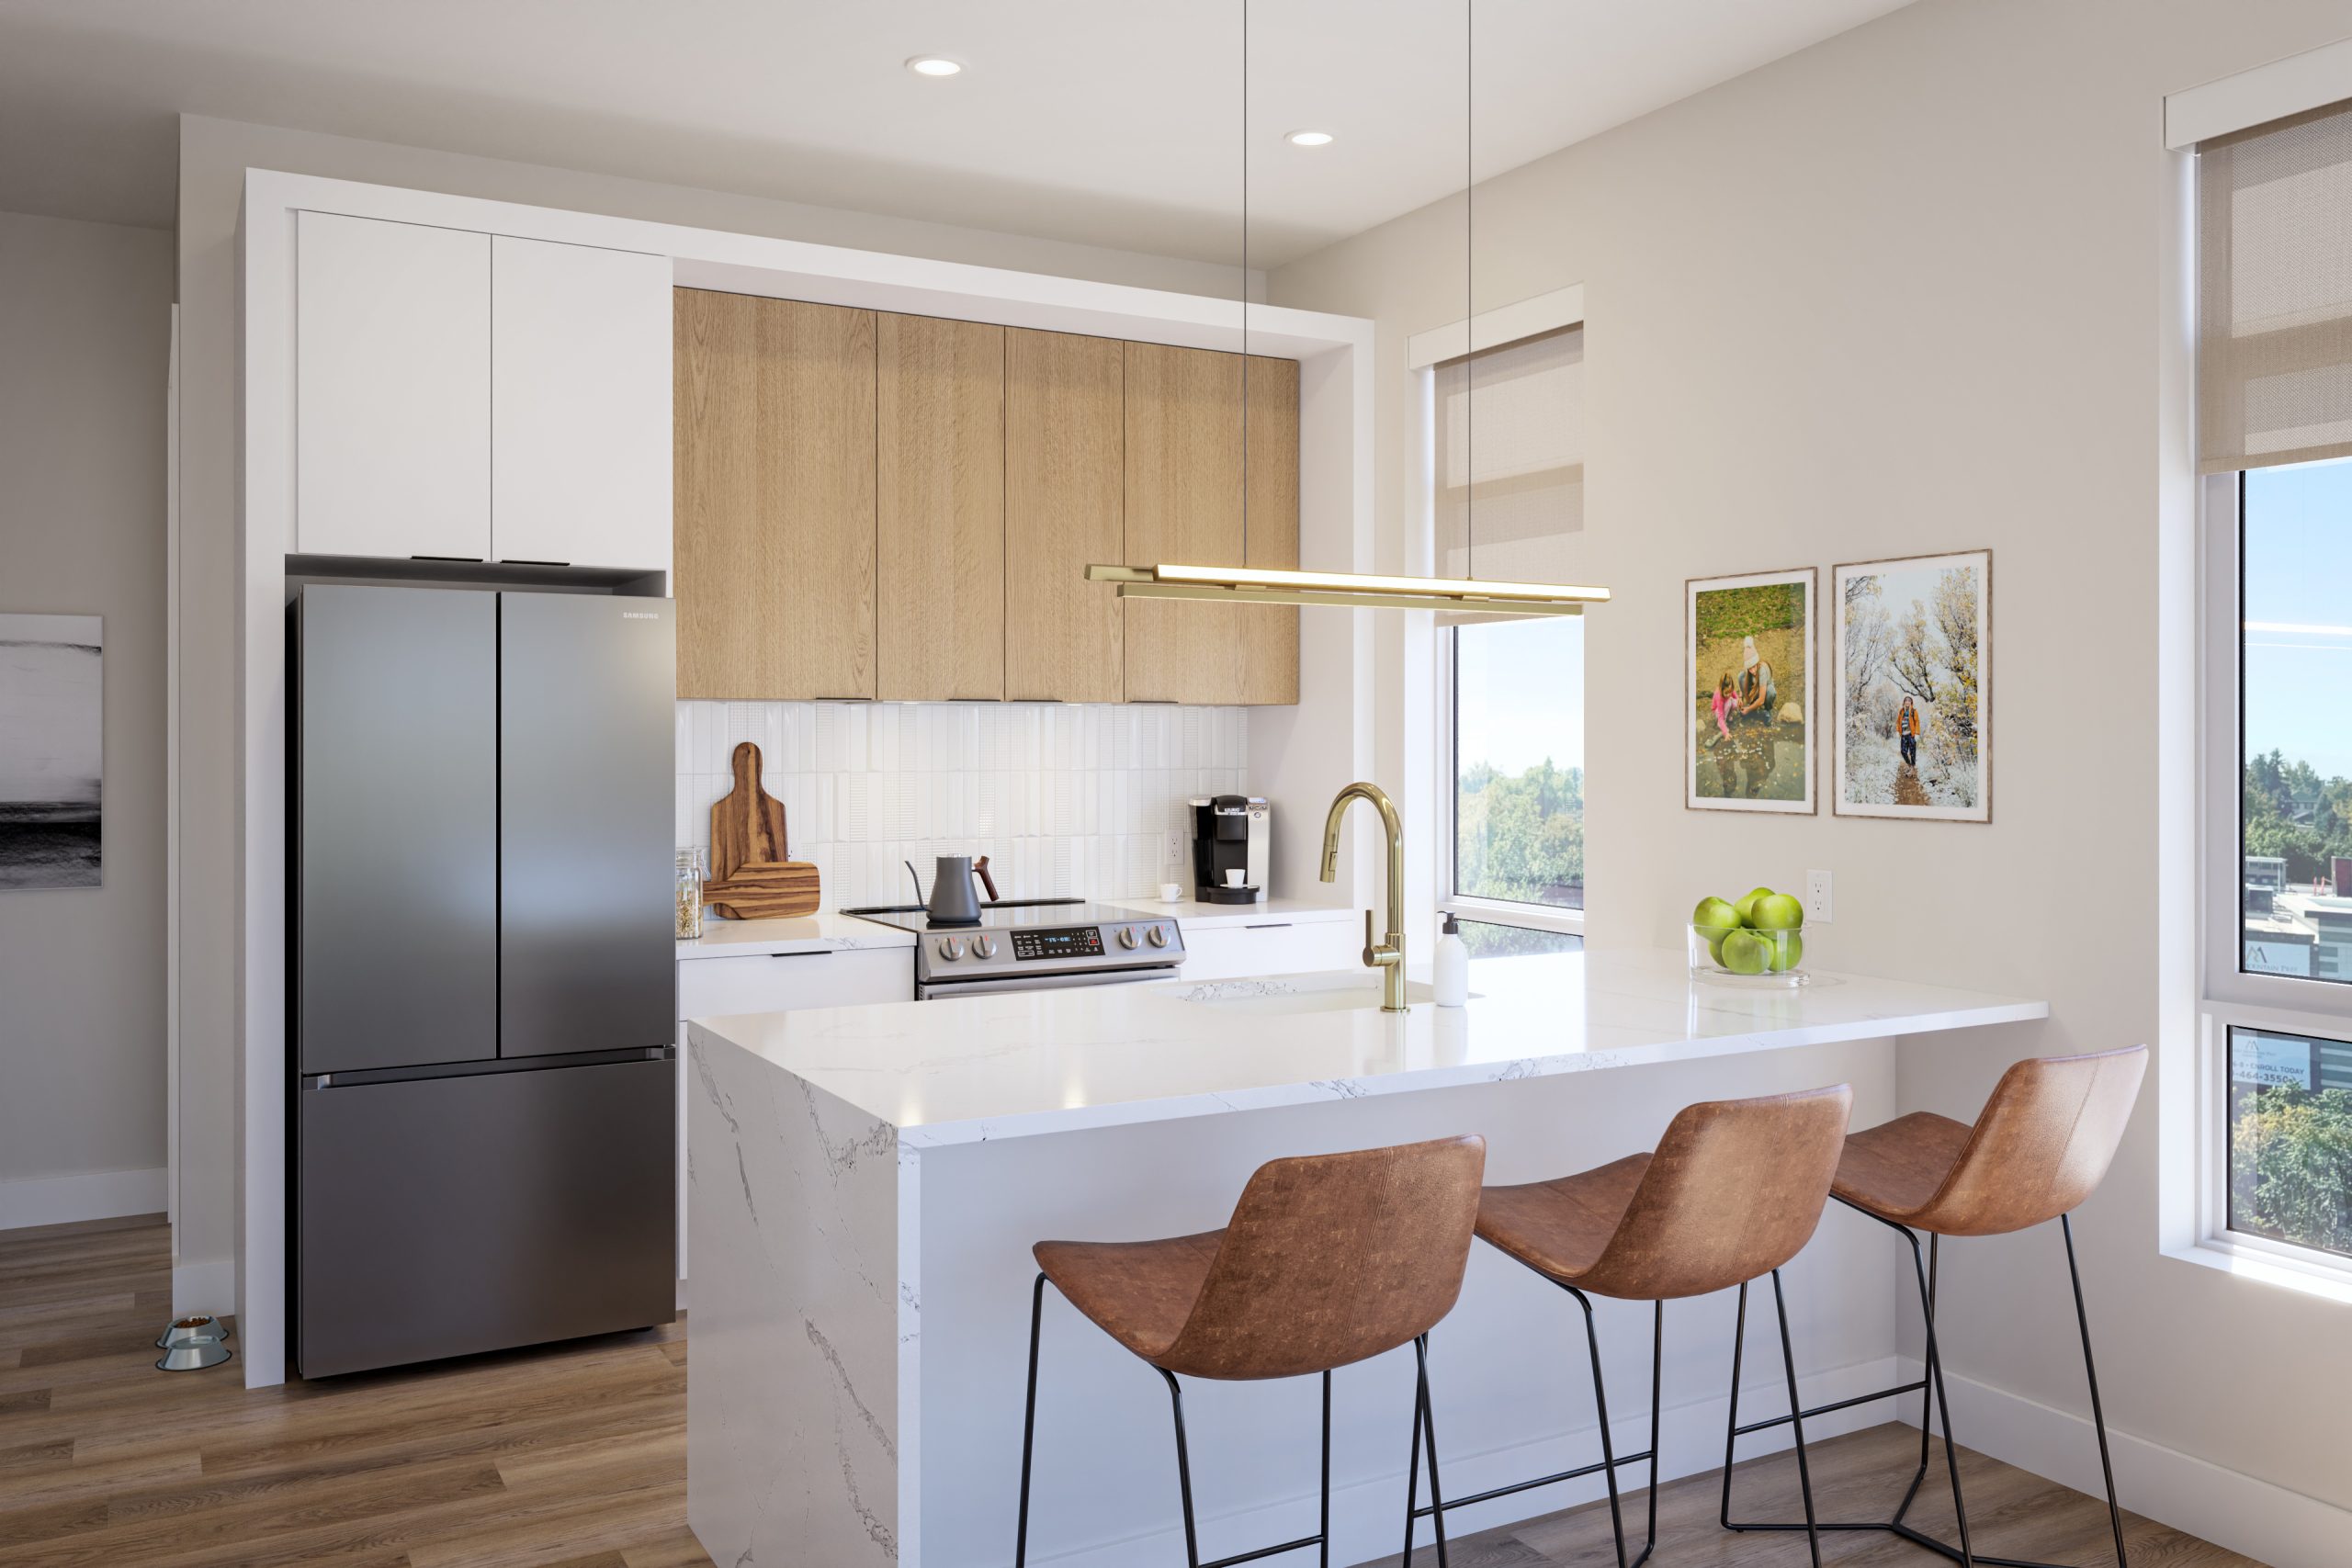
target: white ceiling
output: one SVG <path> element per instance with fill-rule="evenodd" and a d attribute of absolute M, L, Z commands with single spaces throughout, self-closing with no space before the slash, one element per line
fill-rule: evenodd
<path fill-rule="evenodd" d="M 185 111 L 1199 259 L 1233 260 L 1239 243 L 1241 0 L 0 0 L 0 209 L 155 226 L 173 220 L 175 113 Z M 1272 265 L 1460 189 L 1464 180 L 1464 0 L 1255 0 L 1249 14 L 1250 264 Z M 1898 8 L 1906 0 L 1476 0 L 1476 170 L 1489 176 Z M 919 80 L 901 62 L 916 52 L 943 52 L 968 62 L 959 78 Z M 1307 126 L 1333 130 L 1337 142 L 1312 152 L 1287 145 L 1282 133 Z"/>

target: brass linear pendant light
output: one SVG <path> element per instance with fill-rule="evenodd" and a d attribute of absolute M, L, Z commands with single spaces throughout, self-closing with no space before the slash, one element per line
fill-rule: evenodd
<path fill-rule="evenodd" d="M 1160 562 L 1148 568 L 1091 563 L 1085 570 L 1086 581 L 1117 585 L 1117 597 L 1279 605 L 1313 605 L 1474 612 L 1484 621 L 1580 615 L 1586 604 L 1605 603 L 1611 597 L 1607 587 L 1442 577 L 1416 577 Z M 1248 78 L 1249 0 L 1241 0 L 1241 352 L 1246 365 L 1248 352 L 1249 130 Z M 1471 217 L 1476 172 L 1471 165 L 1473 0 L 1464 0 L 1465 29 L 1465 327 L 1475 333 L 1475 296 L 1471 288 L 1472 236 Z M 1248 533 L 1248 381 L 1242 377 L 1244 558 Z M 1465 482 L 1465 556 L 1475 566 L 1475 538 L 1468 517 L 1475 503 L 1475 476 Z M 1465 395 L 1464 423 L 1465 467 L 1476 398 Z"/>

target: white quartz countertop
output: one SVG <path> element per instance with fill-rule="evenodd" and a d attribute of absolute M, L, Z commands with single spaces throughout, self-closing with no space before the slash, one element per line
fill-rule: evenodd
<path fill-rule="evenodd" d="M 1301 898 L 1274 897 L 1250 904 L 1217 904 L 1188 898 L 1169 904 L 1155 897 L 1105 900 L 1152 916 L 1176 919 L 1182 929 L 1216 929 L 1265 924 L 1298 924 L 1362 919 L 1359 908 L 1318 903 Z"/>
<path fill-rule="evenodd" d="M 897 1129 L 902 1146 L 934 1146 L 1430 1089 L 2044 1019 L 2048 1003 L 1926 985 L 1820 973 L 1802 988 L 1770 989 L 1694 983 L 1680 951 L 1589 951 L 1472 962 L 1470 1005 L 1442 1010 L 1422 999 L 1401 1016 L 1377 1010 L 1377 977 L 1367 971 L 1210 982 L 1175 981 L 694 1021 L 691 1038 L 725 1040 Z"/>
<path fill-rule="evenodd" d="M 917 940 L 915 933 L 856 917 L 822 910 L 808 917 L 741 920 L 707 916 L 701 939 L 676 942 L 677 955 L 681 960 L 860 949 L 911 948 Z"/>

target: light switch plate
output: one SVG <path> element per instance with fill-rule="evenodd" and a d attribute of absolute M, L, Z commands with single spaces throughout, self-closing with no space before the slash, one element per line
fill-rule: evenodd
<path fill-rule="evenodd" d="M 1828 871 L 1815 870 L 1806 873 L 1805 914 L 1808 922 L 1831 923 L 1833 919 L 1832 876 Z"/>

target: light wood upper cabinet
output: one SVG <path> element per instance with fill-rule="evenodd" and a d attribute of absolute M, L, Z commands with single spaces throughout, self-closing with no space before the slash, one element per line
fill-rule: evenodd
<path fill-rule="evenodd" d="M 876 696 L 888 702 L 1001 698 L 1005 695 L 1005 329 L 995 325 L 884 313 L 876 328 Z"/>
<path fill-rule="evenodd" d="M 491 235 L 305 210 L 298 215 L 296 551 L 311 554 L 485 559 L 491 553 Z"/>
<path fill-rule="evenodd" d="M 1170 563 L 1296 568 L 1298 558 L 1298 381 L 1296 362 L 1153 344 L 1129 344 L 1125 362 L 1125 562 L 1136 566 Z M 1297 612 L 1295 608 L 1193 602 L 1125 601 L 1125 699 L 1205 704 L 1284 704 L 1297 702 Z"/>
<path fill-rule="evenodd" d="M 1134 347 L 1114 340 L 1009 328 L 1005 339 L 1005 695 L 1008 699 L 1113 703 L 1123 701 L 1122 606 L 1112 586 L 1083 581 L 1085 566 L 1122 560 L 1123 354 Z"/>
<path fill-rule="evenodd" d="M 679 695 L 683 698 L 761 700 L 872 697 L 875 694 L 876 324 L 873 311 L 698 290 L 675 291 L 675 587 L 679 621 Z"/>
<path fill-rule="evenodd" d="M 672 558 L 672 262 L 668 256 L 500 236 L 491 238 L 491 558 L 665 571 Z"/>
<path fill-rule="evenodd" d="M 1245 565 L 1295 570 L 1299 563 L 1299 362 L 1252 356 L 1248 363 Z M 1288 705 L 1299 702 L 1299 609 L 1295 606 L 1238 607 L 1243 649 L 1240 703 L 1250 705 Z"/>

